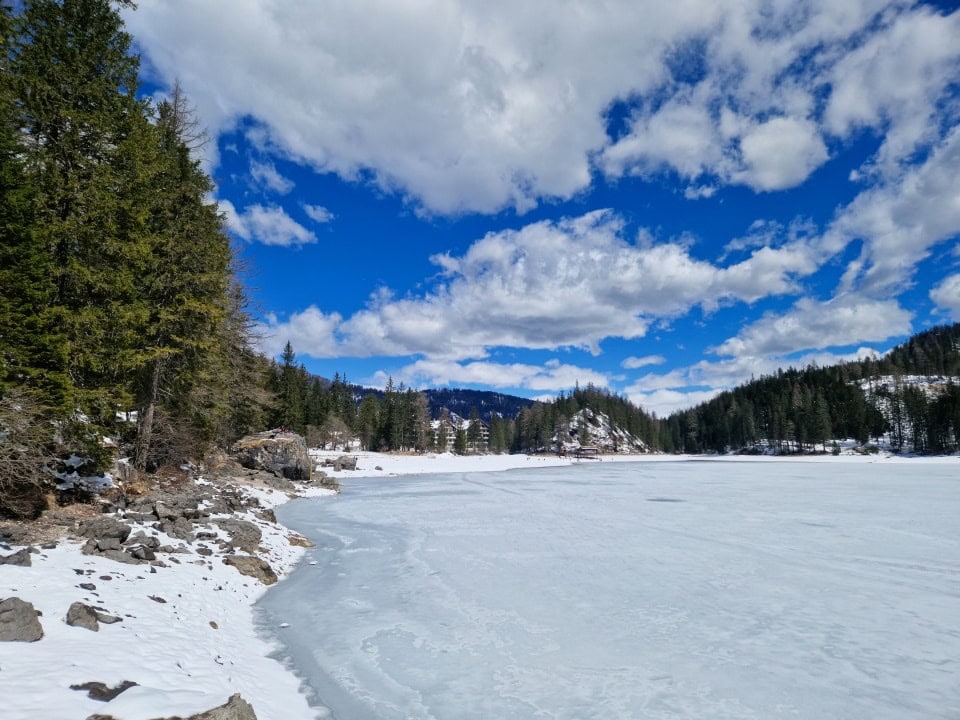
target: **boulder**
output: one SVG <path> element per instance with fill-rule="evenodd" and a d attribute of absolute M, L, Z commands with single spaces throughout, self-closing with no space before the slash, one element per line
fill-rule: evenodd
<path fill-rule="evenodd" d="M 251 705 L 244 700 L 239 694 L 233 694 L 224 705 L 190 717 L 188 720 L 257 720 L 255 713 Z"/>
<path fill-rule="evenodd" d="M 257 552 L 262 536 L 260 528 L 256 525 L 248 521 L 233 519 L 221 519 L 215 521 L 218 526 L 230 535 L 229 545 L 252 555 Z"/>
<path fill-rule="evenodd" d="M 259 557 L 230 555 L 223 558 L 223 562 L 236 568 L 241 574 L 252 577 L 268 585 L 276 583 L 278 578 L 268 563 Z"/>
<path fill-rule="evenodd" d="M 31 554 L 27 548 L 24 548 L 10 555 L 0 556 L 0 565 L 32 566 Z"/>
<path fill-rule="evenodd" d="M 275 430 L 244 437 L 233 446 L 232 451 L 238 462 L 245 468 L 266 471 L 276 476 L 290 480 L 307 481 L 311 479 L 312 464 L 304 438 L 296 433 Z"/>
<path fill-rule="evenodd" d="M 68 610 L 65 620 L 67 625 L 81 627 L 98 633 L 99 627 L 97 612 L 94 608 L 79 602 L 73 602 Z"/>
<path fill-rule="evenodd" d="M 84 521 L 79 524 L 78 533 L 81 537 L 89 538 L 97 541 L 102 540 L 116 539 L 121 543 L 126 540 L 131 531 L 131 526 L 112 517 L 103 517 L 90 520 Z"/>
<path fill-rule="evenodd" d="M 9 641 L 32 642 L 39 640 L 43 637 L 43 631 L 37 616 L 37 612 L 32 604 L 14 596 L 0 601 L 0 641 Z"/>

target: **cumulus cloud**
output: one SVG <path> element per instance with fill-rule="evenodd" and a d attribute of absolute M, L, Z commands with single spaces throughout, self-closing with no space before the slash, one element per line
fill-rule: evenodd
<path fill-rule="evenodd" d="M 930 298 L 935 302 L 939 309 L 947 311 L 954 322 L 960 322 L 960 274 L 954 274 L 946 278 L 933 288 L 929 294 Z"/>
<path fill-rule="evenodd" d="M 892 165 L 911 155 L 919 145 L 928 144 L 939 135 L 938 102 L 960 73 L 960 13 L 943 16 L 931 8 L 921 6 L 906 14 L 898 15 L 880 31 L 871 35 L 858 47 L 835 64 L 827 76 L 832 88 L 824 115 L 824 126 L 834 135 L 845 136 L 858 129 L 885 127 L 884 141 L 877 157 L 881 167 Z"/>
<path fill-rule="evenodd" d="M 631 356 L 626 358 L 621 362 L 621 366 L 626 369 L 637 369 L 648 366 L 662 364 L 666 361 L 664 357 L 660 355 L 648 355 L 650 356 L 638 357 Z"/>
<path fill-rule="evenodd" d="M 279 355 L 287 342 L 291 343 L 297 353 L 319 358 L 337 357 L 338 342 L 335 333 L 343 318 L 337 313 L 326 314 L 312 305 L 301 312 L 292 314 L 286 321 L 280 321 L 275 314 L 268 315 L 265 322 L 256 325 L 254 334 L 258 339 L 259 349 L 269 357 L 275 357 Z"/>
<path fill-rule="evenodd" d="M 764 192 L 799 184 L 828 157 L 823 131 L 842 140 L 866 126 L 886 136 L 881 156 L 900 157 L 935 134 L 939 100 L 956 75 L 958 18 L 898 0 L 805 0 L 798 3 L 630 0 L 590 4 L 548 2 L 386 2 L 324 4 L 221 0 L 166 0 L 125 15 L 159 83 L 178 77 L 215 136 L 252 116 L 267 137 L 265 145 L 293 160 L 348 179 L 370 177 L 384 189 L 399 192 L 433 213 L 492 212 L 506 207 L 527 210 L 545 198 L 569 198 L 588 187 L 597 164 L 612 176 L 670 171 L 692 181 L 690 195 L 703 196 L 720 183 L 744 184 Z M 606 128 L 607 112 L 618 102 L 630 108 L 625 132 L 612 138 Z"/>
<path fill-rule="evenodd" d="M 779 117 L 754 126 L 740 138 L 740 145 L 744 169 L 734 174 L 734 178 L 756 190 L 765 191 L 782 190 L 799 184 L 828 158 L 827 149 L 814 123 L 803 119 Z"/>
<path fill-rule="evenodd" d="M 295 183 L 282 175 L 281 175 L 272 162 L 266 162 L 252 161 L 250 167 L 250 175 L 254 182 L 258 186 L 279 194 L 287 194 L 295 188 Z"/>
<path fill-rule="evenodd" d="M 607 387 L 608 377 L 591 369 L 563 363 L 556 359 L 549 360 L 542 365 L 480 361 L 461 363 L 450 361 L 423 359 L 410 364 L 391 374 L 395 381 L 400 380 L 411 386 L 478 385 L 500 388 L 522 388 L 534 391 L 558 391 L 567 389 L 579 383 L 583 385 L 590 383 L 599 387 Z M 387 374 L 379 371 L 374 377 L 375 384 L 382 385 L 386 382 Z"/>
<path fill-rule="evenodd" d="M 317 236 L 305 228 L 288 215 L 284 209 L 278 206 L 251 205 L 240 211 L 229 200 L 219 200 L 219 207 L 225 217 L 228 230 L 239 238 L 249 242 L 257 242 L 267 245 L 286 247 L 293 247 L 317 242 Z"/>
<path fill-rule="evenodd" d="M 307 216 L 316 223 L 321 224 L 329 223 L 336 218 L 333 213 L 325 207 L 318 205 L 304 204 L 302 207 Z"/>
<path fill-rule="evenodd" d="M 775 355 L 781 356 L 804 350 L 847 346 L 862 342 L 876 342 L 910 333 L 913 314 L 903 309 L 896 300 L 875 300 L 854 296 L 844 296 L 825 302 L 819 302 L 806 298 L 800 299 L 787 313 L 766 315 L 717 347 L 714 352 L 720 355 L 756 357 Z"/>
<path fill-rule="evenodd" d="M 337 345 L 326 353 L 354 356 L 398 356 L 414 354 L 451 360 L 485 357 L 490 347 L 504 346 L 533 349 L 580 348 L 596 353 L 603 338 L 642 338 L 653 319 L 678 316 L 698 305 L 710 310 L 722 302 L 751 302 L 764 297 L 794 292 L 797 278 L 817 269 L 817 259 L 812 249 L 801 241 L 778 248 L 760 248 L 738 263 L 723 268 L 691 256 L 688 245 L 680 240 L 656 244 L 643 232 L 636 243 L 624 237 L 624 223 L 614 212 L 598 211 L 574 218 L 533 223 L 519 229 L 491 233 L 471 245 L 463 256 L 439 255 L 433 261 L 445 271 L 441 282 L 423 295 L 394 299 L 387 293 L 377 294 L 366 308 L 343 320 L 336 328 Z M 315 343 L 294 342 L 298 349 Z M 273 330 L 282 336 L 286 331 L 280 325 Z"/>
<path fill-rule="evenodd" d="M 952 129 L 922 164 L 907 169 L 885 182 L 860 194 L 854 201 L 840 211 L 824 236 L 822 246 L 827 253 L 836 252 L 854 240 L 862 240 L 864 244 L 860 256 L 852 262 L 844 276 L 840 289 L 878 296 L 900 292 L 906 287 L 918 262 L 927 257 L 931 248 L 960 234 L 960 188 L 957 183 L 957 169 L 960 165 L 960 126 Z"/>

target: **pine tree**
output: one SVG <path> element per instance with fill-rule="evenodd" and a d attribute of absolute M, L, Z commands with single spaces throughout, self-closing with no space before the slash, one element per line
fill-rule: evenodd
<path fill-rule="evenodd" d="M 135 300 L 136 270 L 143 262 L 145 247 L 137 223 L 130 224 L 127 204 L 131 176 L 140 170 L 136 140 L 143 127 L 144 107 L 136 98 L 138 60 L 130 52 L 131 43 L 116 9 L 107 0 L 27 0 L 15 22 L 15 36 L 10 57 L 20 148 L 25 157 L 23 182 L 31 189 L 34 213 L 28 235 L 19 237 L 24 252 L 16 253 L 14 272 L 36 278 L 41 267 L 48 279 L 30 291 L 36 302 L 26 330 L 32 334 L 34 355 L 24 375 L 46 404 L 67 415 L 80 408 L 94 421 L 109 425 L 119 404 L 127 401 L 126 380 L 136 363 L 137 331 L 142 309 Z"/>

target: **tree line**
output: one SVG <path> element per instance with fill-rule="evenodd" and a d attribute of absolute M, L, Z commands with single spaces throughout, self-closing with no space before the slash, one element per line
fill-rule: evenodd
<path fill-rule="evenodd" d="M 836 438 L 854 438 L 862 444 L 888 435 L 892 448 L 927 454 L 957 451 L 960 437 L 960 387 L 955 380 L 960 374 L 960 323 L 923 331 L 879 358 L 870 358 L 828 367 L 791 368 L 751 381 L 686 411 L 673 414 L 662 422 L 659 445 L 665 452 L 722 452 L 754 447 L 765 441 L 780 452 L 827 451 L 827 441 Z M 932 378 L 924 387 L 904 379 L 912 374 Z"/>
<path fill-rule="evenodd" d="M 270 364 L 253 351 L 246 296 L 236 276 L 230 244 L 216 204 L 207 200 L 214 186 L 193 155 L 204 138 L 180 87 L 157 105 L 138 96 L 139 63 L 119 13 L 130 0 L 26 0 L 15 7 L 0 5 L 0 323 L 0 425 L 6 454 L 26 453 L 27 444 L 12 442 L 9 432 L 30 416 L 31 447 L 74 451 L 102 464 L 112 451 L 103 444 L 107 435 L 131 446 L 135 466 L 141 470 L 187 456 L 199 456 L 211 443 L 224 443 L 263 423 L 270 404 L 266 379 Z M 136 409 L 134 423 L 117 410 Z"/>

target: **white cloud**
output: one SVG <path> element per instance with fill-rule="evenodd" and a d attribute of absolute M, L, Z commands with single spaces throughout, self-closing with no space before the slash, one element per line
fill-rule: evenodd
<path fill-rule="evenodd" d="M 295 183 L 279 173 L 274 164 L 270 162 L 261 162 L 253 160 L 250 166 L 250 174 L 252 178 L 257 185 L 282 195 L 287 194 L 293 190 Z"/>
<path fill-rule="evenodd" d="M 749 325 L 735 337 L 727 340 L 713 351 L 720 355 L 759 357 L 774 355 L 780 356 L 804 350 L 847 346 L 862 342 L 876 342 L 910 333 L 913 314 L 900 307 L 896 300 L 875 300 L 849 295 L 821 303 L 807 298 L 800 299 L 787 313 L 766 315 Z"/>
<path fill-rule="evenodd" d="M 840 212 L 825 234 L 822 245 L 827 253 L 837 252 L 853 240 L 864 240 L 862 253 L 849 267 L 843 279 L 841 290 L 880 296 L 902 292 L 910 280 L 917 263 L 927 256 L 931 248 L 960 234 L 960 186 L 957 182 L 957 169 L 960 165 L 960 127 L 955 127 L 933 150 L 924 163 L 903 172 L 883 184 L 863 192 L 849 205 Z"/>
<path fill-rule="evenodd" d="M 285 345 L 289 341 L 298 355 L 307 355 L 317 358 L 336 357 L 338 342 L 335 336 L 336 330 L 342 321 L 342 317 L 337 313 L 326 314 L 312 306 L 299 313 L 292 314 L 286 322 L 280 322 L 275 315 L 269 315 L 265 322 L 256 326 L 255 335 L 259 338 L 258 343 L 259 349 L 269 357 L 277 357 Z"/>
<path fill-rule="evenodd" d="M 832 89 L 824 116 L 825 127 L 833 134 L 846 136 L 861 127 L 884 128 L 884 139 L 878 158 L 881 166 L 888 166 L 910 156 L 918 146 L 929 143 L 939 135 L 937 103 L 951 83 L 955 83 L 960 69 L 960 13 L 943 16 L 930 7 L 919 6 L 909 13 L 897 16 L 881 31 L 870 36 L 858 47 L 834 65 L 828 76 Z"/>
<path fill-rule="evenodd" d="M 755 126 L 741 137 L 740 144 L 744 169 L 734 174 L 734 178 L 756 190 L 763 191 L 782 190 L 799 184 L 827 159 L 827 150 L 815 124 L 807 120 L 784 117 L 778 117 Z"/>
<path fill-rule="evenodd" d="M 744 183 L 759 190 L 777 190 L 803 181 L 827 156 L 820 127 L 824 92 L 829 131 L 843 138 L 863 125 L 888 134 L 884 148 L 908 148 L 935 132 L 936 102 L 956 72 L 958 14 L 946 18 L 902 0 L 808 0 L 793 2 L 695 0 L 558 4 L 548 0 L 472 2 L 277 3 L 273 0 L 165 0 L 124 15 L 160 83 L 178 76 L 214 136 L 251 117 L 261 125 L 269 146 L 296 161 L 350 179 L 371 176 L 384 189 L 400 192 L 436 214 L 530 208 L 544 198 L 569 198 L 588 187 L 597 162 L 612 175 L 672 171 L 689 180 L 706 176 L 690 193 L 722 183 Z M 633 107 L 625 136 L 607 136 L 604 115 L 618 100 Z M 684 75 L 688 67 L 702 67 L 702 72 Z M 686 51 L 693 62 L 675 62 Z"/>
<path fill-rule="evenodd" d="M 228 230 L 240 238 L 249 242 L 258 242 L 267 245 L 291 247 L 317 242 L 315 234 L 305 228 L 290 217 L 283 208 L 276 206 L 251 205 L 239 212 L 229 200 L 219 200 L 219 206 L 225 217 Z"/>
<path fill-rule="evenodd" d="M 521 388 L 537 391 L 559 391 L 574 387 L 579 382 L 582 386 L 591 383 L 599 388 L 609 385 L 606 376 L 591 369 L 562 363 L 554 358 L 542 365 L 536 365 L 517 363 L 507 364 L 483 361 L 464 363 L 439 360 L 419 360 L 391 374 L 395 381 L 401 380 L 412 387 L 475 384 L 499 388 Z M 374 377 L 375 383 L 382 385 L 387 380 L 387 373 L 379 372 Z"/>
<path fill-rule="evenodd" d="M 662 355 L 650 355 L 649 356 L 637 357 L 627 357 L 621 362 L 621 366 L 626 369 L 637 369 L 648 366 L 653 365 L 663 364 L 666 360 Z"/>
<path fill-rule="evenodd" d="M 305 204 L 302 206 L 304 211 L 310 219 L 319 224 L 324 224 L 332 221 L 336 218 L 333 213 L 325 207 L 318 205 Z"/>
<path fill-rule="evenodd" d="M 486 357 L 488 348 L 502 346 L 535 349 L 574 347 L 599 352 L 599 343 L 607 337 L 632 338 L 642 337 L 653 319 L 678 316 L 699 305 L 710 310 L 722 302 L 749 301 L 795 291 L 796 278 L 813 272 L 818 265 L 809 247 L 801 242 L 756 250 L 743 261 L 723 268 L 692 257 L 684 241 L 654 243 L 646 234 L 635 244 L 623 238 L 623 221 L 608 210 L 556 222 L 544 221 L 513 230 L 491 233 L 473 244 L 462 257 L 436 256 L 433 261 L 444 270 L 444 280 L 423 295 L 396 299 L 384 292 L 371 299 L 369 307 L 350 316 L 337 327 L 337 354 L 353 356 L 400 356 L 414 354 L 457 360 Z"/>
<path fill-rule="evenodd" d="M 946 278 L 933 288 L 929 294 L 930 298 L 936 303 L 939 309 L 948 311 L 954 322 L 960 322 L 960 274 L 954 274 Z"/>

